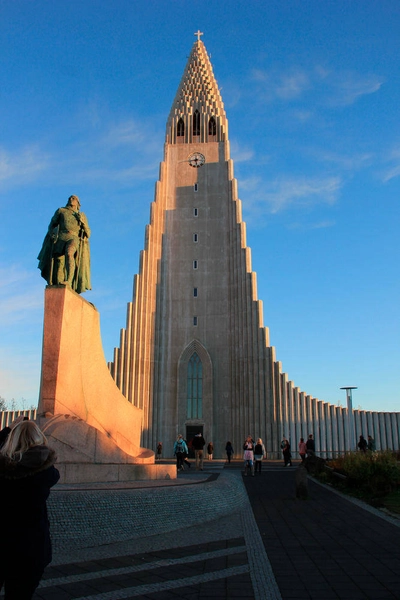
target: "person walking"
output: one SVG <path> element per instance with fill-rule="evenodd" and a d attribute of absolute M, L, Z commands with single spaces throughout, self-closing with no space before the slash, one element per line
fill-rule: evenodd
<path fill-rule="evenodd" d="M 373 439 L 371 435 L 368 435 L 368 450 L 372 452 L 374 452 L 376 448 L 374 439 Z"/>
<path fill-rule="evenodd" d="M 254 449 L 255 445 L 253 439 L 249 434 L 246 439 L 243 445 L 244 455 L 243 454 L 244 464 L 244 475 L 247 476 L 249 468 L 253 477 L 254 475 Z"/>
<path fill-rule="evenodd" d="M 52 559 L 52 551 L 46 502 L 51 488 L 58 482 L 60 475 L 55 466 L 56 456 L 54 451 L 48 447 L 47 439 L 36 424 L 32 421 L 25 420 L 15 425 L 8 431 L 2 430 L 2 437 L 7 436 L 0 452 L 0 512 L 4 517 L 2 524 L 2 541 L 0 555 L 0 591 L 4 585 L 5 599 L 31 600 L 45 569 Z"/>
<path fill-rule="evenodd" d="M 258 438 L 254 450 L 255 472 L 255 473 L 259 472 L 261 475 L 261 469 L 263 457 L 264 459 L 266 455 L 265 448 L 265 447 L 261 438 Z"/>
<path fill-rule="evenodd" d="M 301 458 L 301 462 L 304 463 L 306 458 L 307 448 L 307 446 L 305 442 L 304 443 L 304 438 L 300 438 L 299 447 L 298 445 L 299 451 L 299 453 Z"/>
<path fill-rule="evenodd" d="M 231 442 L 229 440 L 226 444 L 225 451 L 226 451 L 228 463 L 232 462 L 231 461 L 232 455 L 234 454 L 234 450 Z"/>
<path fill-rule="evenodd" d="M 209 442 L 207 446 L 208 460 L 212 460 L 213 456 L 213 442 Z"/>
<path fill-rule="evenodd" d="M 314 456 L 315 454 L 315 442 L 313 438 L 313 434 L 309 434 L 306 444 L 307 452 L 307 456 Z"/>
<path fill-rule="evenodd" d="M 191 464 L 188 459 L 189 448 L 189 444 L 188 444 L 186 439 L 184 439 L 184 441 L 188 449 L 188 451 L 183 453 L 182 465 L 182 467 L 184 463 L 189 469 L 191 468 Z"/>
<path fill-rule="evenodd" d="M 194 448 L 196 461 L 196 470 L 203 470 L 203 451 L 205 443 L 204 437 L 203 436 L 201 432 L 197 433 L 199 434 L 196 434 L 192 441 L 192 447 Z"/>
<path fill-rule="evenodd" d="M 162 457 L 162 443 L 160 440 L 157 445 L 156 452 L 156 459 L 160 460 Z"/>
<path fill-rule="evenodd" d="M 189 469 L 191 468 L 191 464 L 189 460 L 188 459 L 188 454 L 184 453 L 183 458 L 182 465 L 182 467 L 184 463 Z"/>
<path fill-rule="evenodd" d="M 284 437 L 281 443 L 281 447 L 283 455 L 284 461 L 284 465 L 285 467 L 290 466 L 292 466 L 290 444 L 287 438 Z"/>
<path fill-rule="evenodd" d="M 367 450 L 368 445 L 367 442 L 363 436 L 364 435 L 360 435 L 359 438 L 358 447 L 361 452 L 365 453 Z"/>
<path fill-rule="evenodd" d="M 183 438 L 183 437 L 180 433 L 174 445 L 174 455 L 176 456 L 177 464 L 177 471 L 182 470 L 184 470 L 183 463 L 185 452 L 187 455 L 188 451 L 187 445 Z"/>

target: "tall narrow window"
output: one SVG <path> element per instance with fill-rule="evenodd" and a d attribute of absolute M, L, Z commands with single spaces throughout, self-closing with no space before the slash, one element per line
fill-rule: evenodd
<path fill-rule="evenodd" d="M 200 114 L 198 110 L 196 110 L 193 115 L 193 136 L 200 136 Z"/>
<path fill-rule="evenodd" d="M 203 372 L 201 359 L 195 352 L 191 357 L 188 363 L 187 378 L 187 418 L 192 419 L 198 419 L 202 418 L 203 381 Z"/>
<path fill-rule="evenodd" d="M 198 235 L 199 234 L 195 233 L 193 235 L 193 240 L 195 243 L 198 242 Z"/>
<path fill-rule="evenodd" d="M 198 324 L 198 318 L 199 317 L 195 316 L 193 318 L 193 326 L 197 326 Z"/>
<path fill-rule="evenodd" d="M 197 192 L 198 190 L 198 183 L 195 183 L 194 186 L 194 192 Z"/>
<path fill-rule="evenodd" d="M 194 217 L 198 217 L 198 210 L 199 209 L 195 208 L 193 210 L 193 215 Z"/>
<path fill-rule="evenodd" d="M 193 289 L 193 296 L 196 297 L 198 296 L 198 288 L 196 287 L 194 288 Z"/>
<path fill-rule="evenodd" d="M 177 136 L 180 137 L 184 136 L 185 128 L 184 122 L 182 118 L 181 117 L 178 121 L 177 126 Z"/>
<path fill-rule="evenodd" d="M 193 262 L 193 269 L 197 269 L 198 267 L 198 262 L 199 261 L 195 260 Z"/>
<path fill-rule="evenodd" d="M 215 136 L 216 134 L 216 122 L 214 118 L 215 117 L 211 117 L 209 121 L 209 135 L 211 136 Z"/>

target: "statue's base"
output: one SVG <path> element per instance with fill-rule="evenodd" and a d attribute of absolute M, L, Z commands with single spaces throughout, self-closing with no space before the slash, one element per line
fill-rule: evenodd
<path fill-rule="evenodd" d="M 83 484 L 104 483 L 108 484 L 112 483 L 157 480 L 169 480 L 176 479 L 176 465 L 148 464 L 104 464 L 82 463 L 58 463 L 57 461 L 56 466 L 60 473 L 60 483 L 65 484 Z"/>
<path fill-rule="evenodd" d="M 177 479 L 176 465 L 165 465 L 155 464 L 154 452 L 140 446 L 135 456 L 129 455 L 116 445 L 113 439 L 78 417 L 67 414 L 47 415 L 37 417 L 37 423 L 46 436 L 50 447 L 54 449 L 57 455 L 56 466 L 60 473 L 60 483 L 67 484 L 96 483 L 108 483 L 163 479 Z"/>
<path fill-rule="evenodd" d="M 113 444 L 108 448 L 113 454 L 107 462 L 136 462 L 115 460 L 114 454 L 118 451 L 133 457 L 146 455 L 146 449 L 140 447 L 143 410 L 132 405 L 122 394 L 108 370 L 101 342 L 99 314 L 93 305 L 65 286 L 48 286 L 45 291 L 45 303 L 41 384 L 38 414 L 55 416 L 62 415 L 74 419 L 82 420 L 106 436 Z M 147 450 L 147 457 L 154 462 L 154 452 Z M 70 427 L 68 432 L 75 437 L 75 427 Z M 70 445 L 75 447 L 75 440 L 73 436 Z M 102 448 L 106 448 L 105 441 Z"/>
<path fill-rule="evenodd" d="M 41 387 L 37 421 L 58 457 L 56 465 L 61 475 L 60 483 L 69 484 L 109 483 L 161 479 L 177 479 L 176 466 L 155 464 L 155 451 L 140 446 L 143 411 L 128 402 L 116 385 L 107 367 L 101 342 L 99 314 L 93 306 L 67 286 L 47 286 L 45 293 L 45 304 Z"/>

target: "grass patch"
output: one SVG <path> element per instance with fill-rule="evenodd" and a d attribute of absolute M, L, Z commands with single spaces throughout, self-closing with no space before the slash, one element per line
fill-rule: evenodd
<path fill-rule="evenodd" d="M 390 511 L 390 512 L 395 513 L 400 515 L 400 489 L 398 486 L 398 489 L 390 493 L 383 498 L 383 506 Z"/>
<path fill-rule="evenodd" d="M 397 455 L 390 451 L 361 453 L 363 452 L 348 453 L 327 463 L 327 467 L 321 474 L 317 476 L 320 481 L 331 484 L 336 488 L 347 494 L 367 502 L 376 507 L 384 507 L 395 514 L 400 514 L 400 465 Z"/>

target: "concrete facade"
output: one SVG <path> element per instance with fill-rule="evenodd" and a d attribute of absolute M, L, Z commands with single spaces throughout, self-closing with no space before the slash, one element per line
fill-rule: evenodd
<path fill-rule="evenodd" d="M 218 86 L 203 42 L 199 38 L 194 44 L 168 118 L 164 154 L 146 233 L 145 247 L 141 254 L 139 274 L 135 276 L 133 300 L 128 305 L 126 326 L 121 332 L 120 343 L 109 366 L 111 373 L 122 393 L 132 404 L 143 411 L 142 445 L 154 449 L 159 440 L 163 442 L 165 456 L 172 456 L 175 437 L 181 432 L 188 440 L 201 428 L 206 441 L 214 441 L 214 456 L 223 457 L 227 439 L 233 443 L 236 455 L 240 456 L 243 441 L 248 434 L 263 438 L 270 458 L 280 455 L 279 443 L 283 433 L 291 439 L 292 449 L 296 449 L 300 437 L 313 433 L 322 454 L 349 448 L 343 411 L 303 393 L 284 374 L 269 341 L 268 329 L 264 327 L 262 304 L 257 297 L 256 273 L 252 271 L 250 250 L 246 244 L 246 226 L 242 219 L 238 188 L 230 155 L 227 118 Z M 398 446 L 400 418 L 394 415 L 384 419 L 385 433 L 391 427 L 391 437 L 379 435 L 382 448 Z M 357 423 L 357 433 L 371 434 L 370 425 L 379 422 L 379 432 L 383 431 L 380 419 L 371 419 L 366 430 L 367 422 Z"/>

